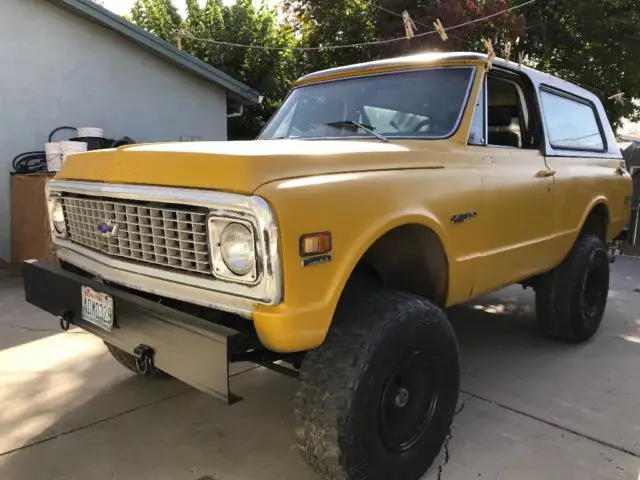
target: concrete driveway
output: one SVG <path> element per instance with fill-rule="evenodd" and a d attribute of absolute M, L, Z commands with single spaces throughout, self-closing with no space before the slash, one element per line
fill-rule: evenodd
<path fill-rule="evenodd" d="M 246 399 L 229 408 L 175 380 L 151 381 L 128 373 L 107 355 L 101 342 L 79 331 L 59 333 L 55 319 L 22 302 L 20 279 L 0 275 L 0 480 L 101 480 L 105 479 L 194 480 L 300 480 L 316 478 L 299 458 L 294 446 L 291 401 L 297 381 L 262 369 L 253 369 L 233 377 L 232 388 Z M 571 347 L 540 338 L 535 331 L 532 293 L 515 286 L 449 312 L 460 340 L 463 369 L 463 393 L 449 442 L 425 479 L 562 479 L 640 479 L 640 292 L 640 259 L 622 258 L 613 267 L 612 289 L 605 322 L 596 339 L 582 346 Z"/>

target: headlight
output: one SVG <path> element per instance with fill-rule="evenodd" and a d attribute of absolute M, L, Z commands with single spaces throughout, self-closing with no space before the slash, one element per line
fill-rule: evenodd
<path fill-rule="evenodd" d="M 237 275 L 242 276 L 249 274 L 254 269 L 256 261 L 253 233 L 247 226 L 239 223 L 231 223 L 225 227 L 220 236 L 220 250 L 223 261 L 229 270 Z"/>
<path fill-rule="evenodd" d="M 55 230 L 58 235 L 64 235 L 66 232 L 66 225 L 62 203 L 59 198 L 51 198 L 49 201 L 49 206 L 51 218 L 52 223 Z"/>

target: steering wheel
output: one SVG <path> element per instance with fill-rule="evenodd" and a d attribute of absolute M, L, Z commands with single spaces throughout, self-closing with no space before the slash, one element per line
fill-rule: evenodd
<path fill-rule="evenodd" d="M 426 119 L 421 121 L 414 127 L 413 132 L 418 133 L 416 132 L 420 132 L 420 130 L 426 126 L 431 124 L 431 119 Z"/>

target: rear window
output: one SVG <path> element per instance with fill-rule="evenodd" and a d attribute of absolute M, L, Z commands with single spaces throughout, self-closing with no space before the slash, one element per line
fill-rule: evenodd
<path fill-rule="evenodd" d="M 604 151 L 605 144 L 593 105 L 586 101 L 582 101 L 546 90 L 541 90 L 541 96 L 542 108 L 550 143 L 552 147 L 559 149 L 598 151 Z"/>

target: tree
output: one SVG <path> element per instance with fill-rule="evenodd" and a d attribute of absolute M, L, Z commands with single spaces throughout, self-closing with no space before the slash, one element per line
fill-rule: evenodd
<path fill-rule="evenodd" d="M 133 6 L 129 20 L 133 23 L 163 39 L 175 43 L 176 34 L 180 27 L 182 20 L 177 9 L 171 0 L 136 0 Z"/>
<path fill-rule="evenodd" d="M 296 42 L 289 25 L 278 23 L 277 11 L 264 5 L 256 9 L 250 0 L 238 0 L 231 6 L 224 5 L 221 0 L 208 0 L 202 7 L 197 0 L 186 0 L 186 16 L 183 20 L 170 0 L 137 0 L 133 6 L 130 18 L 132 22 L 172 44 L 177 46 L 179 36 L 182 49 L 257 90 L 264 96 L 263 104 L 249 107 L 247 114 L 229 121 L 229 138 L 254 138 L 281 102 L 295 77 L 291 75 L 295 71 L 294 59 L 290 49 Z M 227 42 L 270 47 L 274 50 L 232 47 L 214 42 Z"/>
<path fill-rule="evenodd" d="M 320 47 L 380 41 L 405 36 L 401 14 L 405 9 L 417 24 L 419 34 L 433 30 L 433 21 L 438 17 L 447 28 L 499 13 L 525 0 L 287 0 L 283 2 L 284 22 L 275 10 L 264 7 L 255 8 L 250 0 L 237 0 L 233 6 L 225 6 L 221 0 L 208 0 L 202 8 L 197 0 L 187 0 L 187 16 L 182 20 L 171 0 L 137 0 L 130 16 L 133 22 L 175 45 L 178 30 L 184 29 L 183 49 L 256 89 L 266 97 L 263 105 L 252 108 L 246 115 L 230 122 L 230 137 L 250 138 L 254 136 L 281 102 L 295 79 L 302 74 L 321 69 L 417 52 L 463 50 L 486 51 L 481 39 L 490 38 L 497 54 L 502 55 L 507 42 L 515 43 L 511 59 L 523 54 L 533 66 L 584 86 L 600 96 L 612 122 L 619 126 L 622 117 L 640 121 L 640 111 L 632 101 L 620 103 L 608 98 L 623 91 L 627 99 L 640 99 L 640 11 L 635 0 L 540 0 L 525 7 L 450 31 L 448 41 L 443 43 L 437 34 L 420 35 L 412 39 L 351 48 L 329 49 Z M 280 48 L 284 51 L 224 46 L 211 41 Z M 302 46 L 308 50 L 291 50 Z"/>
<path fill-rule="evenodd" d="M 419 36 L 409 41 L 391 44 L 385 53 L 389 56 L 413 53 L 427 50 L 446 51 L 472 50 L 485 51 L 482 39 L 491 39 L 496 48 L 496 54 L 509 41 L 513 42 L 524 33 L 525 18 L 516 11 L 496 16 L 482 22 L 474 23 L 448 32 L 449 40 L 444 43 L 437 34 Z M 463 0 L 423 0 L 418 2 L 407 0 L 393 1 L 379 2 L 382 7 L 395 12 L 407 11 L 418 27 L 417 34 L 434 31 L 433 22 L 438 18 L 445 27 L 460 25 L 481 18 L 493 15 L 508 8 L 508 2 L 504 0 L 485 0 L 481 1 Z M 381 39 L 404 35 L 403 21 L 397 16 L 381 9 L 376 9 L 376 28 Z"/>
<path fill-rule="evenodd" d="M 326 68 L 334 66 L 431 50 L 450 51 L 467 49 L 484 50 L 481 39 L 490 38 L 497 45 L 504 45 L 508 41 L 514 41 L 524 34 L 524 18 L 516 12 L 497 16 L 485 22 L 472 24 L 449 33 L 450 39 L 445 43 L 436 35 L 419 35 L 434 30 L 433 22 L 437 17 L 447 26 L 457 25 L 504 10 L 509 7 L 506 0 L 486 0 L 478 2 L 469 0 L 298 0 L 287 0 L 284 6 L 299 26 L 303 45 L 313 47 L 369 42 L 403 37 L 405 32 L 401 13 L 406 10 L 417 25 L 417 36 L 412 39 L 348 49 L 324 50 L 301 55 L 304 63 L 315 68 Z"/>
<path fill-rule="evenodd" d="M 298 47 L 307 48 L 314 48 L 333 45 L 345 45 L 368 42 L 376 40 L 377 36 L 373 20 L 373 8 L 367 0 L 302 0 L 285 0 L 284 9 L 288 13 L 290 23 L 299 41 Z M 306 73 L 323 69 L 371 60 L 379 57 L 376 47 L 357 47 L 353 48 L 299 51 L 295 55 L 299 72 Z"/>
<path fill-rule="evenodd" d="M 522 50 L 531 57 L 539 69 L 553 73 L 570 81 L 581 84 L 595 93 L 604 101 L 610 121 L 619 126 L 624 116 L 635 121 L 640 120 L 640 111 L 629 99 L 640 99 L 640 9 L 636 0 L 581 0 L 577 2 L 569 0 L 548 0 L 534 4 L 526 13 L 529 25 Z M 607 98 L 622 91 L 628 101 L 621 104 Z"/>
<path fill-rule="evenodd" d="M 511 59 L 522 53 L 533 66 L 584 86 L 601 97 L 612 123 L 619 125 L 623 117 L 640 121 L 640 109 L 631 101 L 620 103 L 608 98 L 623 91 L 627 100 L 640 98 L 640 10 L 636 0 L 541 0 L 524 7 L 448 32 L 450 39 L 443 44 L 438 35 L 417 36 L 413 39 L 348 50 L 328 50 L 302 56 L 305 64 L 314 69 L 429 50 L 449 51 L 458 50 L 486 51 L 481 39 L 491 38 L 497 55 L 501 56 L 508 41 L 514 43 Z M 310 46 L 332 45 L 403 37 L 404 27 L 400 15 L 405 9 L 417 24 L 417 34 L 433 30 L 432 23 L 438 17 L 447 28 L 498 13 L 525 1 L 517 0 L 289 0 L 285 6 L 302 26 L 304 44 Z"/>

